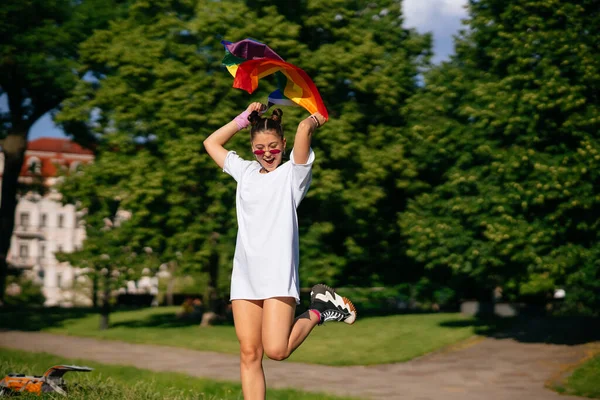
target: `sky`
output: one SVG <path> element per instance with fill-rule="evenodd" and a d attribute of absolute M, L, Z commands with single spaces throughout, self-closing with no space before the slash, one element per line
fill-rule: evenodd
<path fill-rule="evenodd" d="M 453 36 L 462 28 L 461 21 L 467 17 L 465 6 L 468 0 L 403 0 L 404 15 L 405 19 L 404 23 L 407 28 L 414 28 L 421 33 L 431 32 L 433 36 L 434 56 L 432 62 L 437 63 L 446 60 L 454 51 Z M 32 127 L 29 136 L 29 141 L 42 137 L 66 137 L 61 129 L 54 124 L 49 114 L 45 114 Z M 0 109 L 7 109 L 6 102 L 6 96 L 0 96 Z"/>

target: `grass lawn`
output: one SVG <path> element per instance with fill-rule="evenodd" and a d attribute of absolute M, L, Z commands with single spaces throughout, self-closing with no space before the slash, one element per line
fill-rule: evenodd
<path fill-rule="evenodd" d="M 560 392 L 566 394 L 592 398 L 600 398 L 600 353 L 593 358 L 580 366 L 560 385 L 553 387 Z"/>
<path fill-rule="evenodd" d="M 411 314 L 380 317 L 359 318 L 352 327 L 342 323 L 332 323 L 316 327 L 305 343 L 291 356 L 290 361 L 334 365 L 366 365 L 399 362 L 408 360 L 466 339 L 478 333 L 497 328 L 494 324 L 499 322 L 488 323 L 456 314 Z M 98 331 L 99 315 L 75 310 L 50 309 L 22 311 L 3 311 L 0 315 L 0 328 L 36 330 L 68 335 L 81 336 L 138 343 L 174 346 L 205 351 L 213 351 L 234 354 L 238 354 L 238 344 L 233 326 L 225 325 L 206 328 L 176 319 L 177 307 L 163 307 L 114 312 L 110 317 L 111 329 L 104 331 Z"/>
<path fill-rule="evenodd" d="M 70 360 L 47 354 L 16 351 L 0 348 L 0 380 L 9 373 L 13 372 L 31 375 L 42 375 L 49 366 L 60 364 L 73 364 L 93 367 L 94 371 L 88 373 L 76 372 L 69 372 L 65 376 L 69 392 L 69 400 L 101 400 L 108 399 L 131 400 L 145 399 L 152 400 L 172 400 L 195 399 L 201 400 L 242 399 L 241 386 L 235 383 L 213 381 L 191 377 L 183 374 L 171 373 L 159 373 L 130 367 L 109 365 L 81 360 Z M 281 390 L 268 390 L 268 399 L 285 400 L 307 400 L 317 398 L 327 400 L 350 400 L 349 398 L 329 396 L 324 394 L 307 393 L 294 390 Z M 55 394 L 43 396 L 47 398 L 64 399 L 62 395 Z M 40 399 L 36 396 L 29 395 L 18 398 Z"/>

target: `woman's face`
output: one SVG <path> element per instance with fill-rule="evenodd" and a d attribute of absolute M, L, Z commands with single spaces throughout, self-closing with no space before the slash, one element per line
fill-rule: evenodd
<path fill-rule="evenodd" d="M 258 161 L 266 171 L 270 172 L 276 169 L 281 164 L 286 142 L 284 138 L 282 138 L 273 131 L 264 131 L 256 134 L 251 144 L 253 152 Z"/>

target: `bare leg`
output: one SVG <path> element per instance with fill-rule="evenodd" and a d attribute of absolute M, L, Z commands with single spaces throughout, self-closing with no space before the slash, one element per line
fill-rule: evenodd
<path fill-rule="evenodd" d="M 263 300 L 232 300 L 232 307 L 236 332 L 240 345 L 240 365 L 242 389 L 245 400 L 264 400 L 266 395 L 266 386 L 264 372 L 262 366 L 263 349 L 262 340 Z"/>
<path fill-rule="evenodd" d="M 298 348 L 318 323 L 318 318 L 314 313 L 308 312 L 299 317 L 294 322 L 294 315 L 296 304 L 295 299 L 290 297 L 278 297 L 264 300 L 263 309 L 263 317 L 262 338 L 264 351 L 269 358 L 276 360 L 283 360 L 290 356 L 295 349 Z"/>

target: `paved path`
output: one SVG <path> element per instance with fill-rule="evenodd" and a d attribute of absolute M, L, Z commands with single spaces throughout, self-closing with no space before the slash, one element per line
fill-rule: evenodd
<path fill-rule="evenodd" d="M 458 346 L 404 363 L 364 367 L 334 367 L 265 360 L 265 369 L 269 386 L 275 388 L 292 387 L 308 390 L 376 399 L 433 400 L 572 400 L 581 398 L 559 395 L 543 387 L 546 381 L 585 357 L 590 350 L 590 345 L 579 345 L 575 346 L 521 343 L 511 339 L 482 338 L 468 341 Z M 234 381 L 239 379 L 237 356 L 160 346 L 133 344 L 35 332 L 0 331 L 0 347 L 19 349 L 37 352 L 45 352 L 68 358 L 75 358 L 111 364 L 129 365 L 150 370 L 178 372 L 200 377 Z"/>

